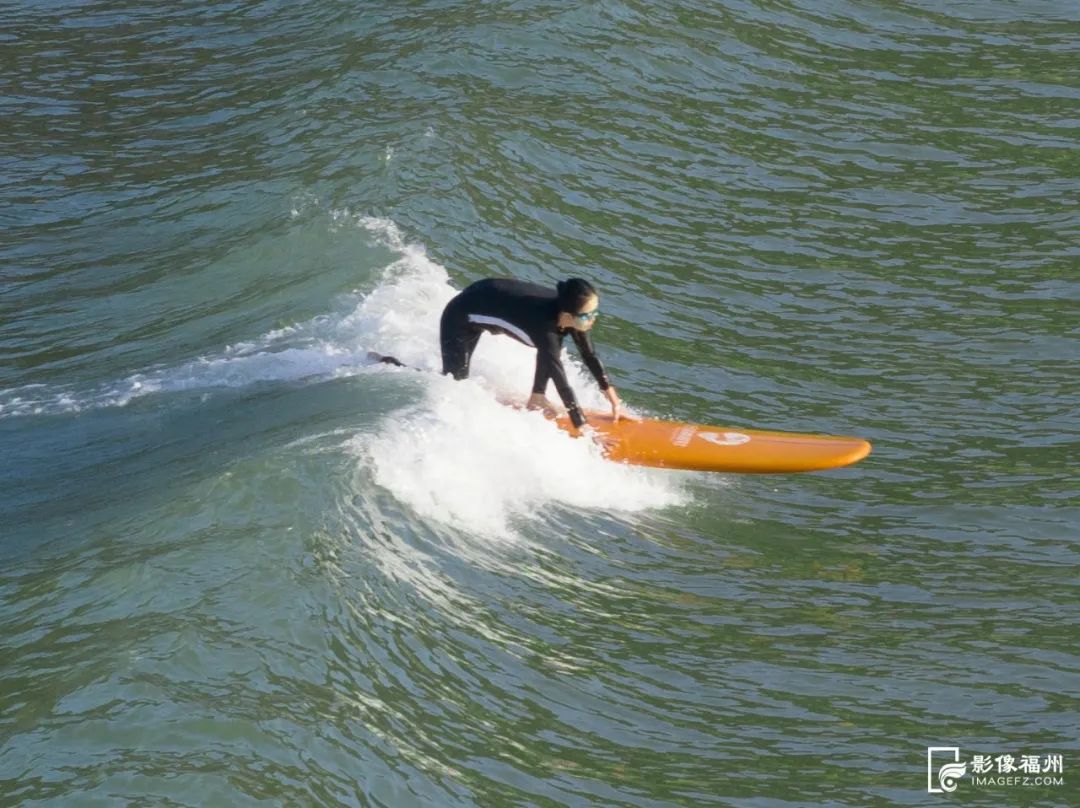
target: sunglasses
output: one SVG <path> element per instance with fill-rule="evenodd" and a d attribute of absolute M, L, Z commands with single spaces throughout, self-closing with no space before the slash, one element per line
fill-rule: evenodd
<path fill-rule="evenodd" d="M 596 319 L 599 313 L 598 309 L 594 309 L 593 311 L 584 313 L 574 314 L 574 318 L 584 323 L 590 322 Z"/>

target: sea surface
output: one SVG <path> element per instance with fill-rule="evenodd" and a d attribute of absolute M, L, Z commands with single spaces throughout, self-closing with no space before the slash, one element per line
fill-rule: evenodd
<path fill-rule="evenodd" d="M 1071 0 L 671 0 L 474 0 L 157 2 L 0 0 L 0 806 L 737 806 L 1080 806 L 1080 4 Z M 370 349 L 436 370 L 438 314 L 458 289 L 488 275 L 545 283 L 583 275 L 601 290 L 595 343 L 623 399 L 638 414 L 725 425 L 866 436 L 875 453 L 850 469 L 791 476 L 711 475 L 624 467 L 495 397 L 529 392 L 533 354 L 507 338 L 483 337 L 469 382 L 368 363 Z M 1007 755 L 1050 781 L 977 783 L 971 777 L 988 759 L 995 782 Z M 604 400 L 573 354 L 571 383 L 591 406 Z M 953 793 L 937 793 L 941 764 L 966 764 Z"/>

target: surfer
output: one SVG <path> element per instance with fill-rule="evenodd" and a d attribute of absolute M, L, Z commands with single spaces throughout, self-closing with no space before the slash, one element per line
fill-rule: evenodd
<path fill-rule="evenodd" d="M 564 337 L 569 333 L 577 346 L 582 358 L 611 405 L 613 420 L 625 415 L 620 399 L 595 352 L 589 333 L 598 315 L 599 296 L 593 286 L 583 279 L 574 278 L 558 282 L 555 289 L 513 279 L 483 279 L 468 286 L 446 305 L 440 321 L 440 339 L 444 373 L 460 380 L 468 377 L 470 359 L 482 332 L 505 334 L 537 350 L 536 363 L 532 392 L 527 403 L 527 408 L 551 411 L 555 408 L 546 398 L 547 382 L 553 381 L 574 426 L 580 428 L 587 422 L 568 383 L 560 355 Z"/>

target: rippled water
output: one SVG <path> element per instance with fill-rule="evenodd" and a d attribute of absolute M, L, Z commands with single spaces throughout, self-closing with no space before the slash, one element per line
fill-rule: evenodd
<path fill-rule="evenodd" d="M 0 3 L 0 730 L 0 804 L 800 806 L 804 805 L 1074 805 L 1080 738 L 1077 263 L 1080 253 L 1080 6 L 1069 2 L 499 2 Z M 876 452 L 854 468 L 810 476 L 750 477 L 669 473 L 610 465 L 539 418 L 497 406 L 492 393 L 525 393 L 532 375 L 528 350 L 485 337 L 470 384 L 364 363 L 372 348 L 435 368 L 438 312 L 457 288 L 491 274 L 549 283 L 573 273 L 592 278 L 603 294 L 597 346 L 625 400 L 638 411 L 694 421 L 868 436 Z M 963 755 L 1063 755 L 1064 785 L 983 787 L 964 779 L 952 796 L 927 794 L 926 746 L 959 747 Z M 601 395 L 576 365 L 573 385 L 594 405 Z"/>

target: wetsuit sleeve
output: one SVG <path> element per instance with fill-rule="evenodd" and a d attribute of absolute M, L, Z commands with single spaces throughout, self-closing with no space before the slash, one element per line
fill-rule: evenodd
<path fill-rule="evenodd" d="M 602 390 L 607 390 L 611 385 L 604 368 L 594 349 L 593 344 L 588 332 L 575 330 L 571 332 L 583 360 Z"/>
<path fill-rule="evenodd" d="M 560 358 L 560 344 L 558 338 L 553 334 L 538 346 L 533 391 L 535 393 L 544 394 L 549 380 L 553 381 L 571 420 L 575 427 L 580 428 L 587 422 L 580 409 L 573 391 L 569 385 L 563 365 Z"/>

